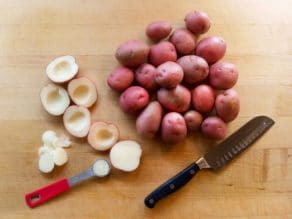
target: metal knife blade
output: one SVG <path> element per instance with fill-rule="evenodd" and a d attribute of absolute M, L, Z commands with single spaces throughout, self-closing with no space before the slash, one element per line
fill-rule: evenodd
<path fill-rule="evenodd" d="M 201 163 L 204 163 L 204 166 L 216 170 L 222 167 L 231 160 L 251 145 L 262 135 L 275 123 L 272 119 L 266 116 L 257 116 L 249 121 L 225 140 L 219 144 L 213 149 L 205 154 L 201 160 Z"/>

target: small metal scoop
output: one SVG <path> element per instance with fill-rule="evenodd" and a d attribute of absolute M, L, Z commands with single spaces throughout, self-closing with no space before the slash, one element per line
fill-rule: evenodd
<path fill-rule="evenodd" d="M 64 192 L 68 190 L 72 187 L 78 184 L 83 181 L 88 179 L 94 176 L 101 177 L 107 176 L 110 172 L 111 171 L 111 167 L 108 161 L 104 159 L 97 159 L 90 168 L 84 171 L 79 174 L 68 179 L 66 178 L 39 189 L 25 195 L 25 198 L 28 206 L 32 208 L 37 206 L 43 203 Z"/>

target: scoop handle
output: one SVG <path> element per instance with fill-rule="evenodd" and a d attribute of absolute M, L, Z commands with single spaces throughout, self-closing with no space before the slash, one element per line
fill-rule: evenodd
<path fill-rule="evenodd" d="M 47 201 L 64 192 L 68 190 L 69 190 L 70 186 L 68 181 L 65 177 L 65 179 L 60 180 L 42 188 L 36 190 L 32 192 L 25 195 L 26 202 L 29 207 L 33 208 Z"/>

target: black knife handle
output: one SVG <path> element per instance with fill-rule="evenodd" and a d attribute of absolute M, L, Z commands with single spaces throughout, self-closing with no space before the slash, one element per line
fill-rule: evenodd
<path fill-rule="evenodd" d="M 193 163 L 177 174 L 161 185 L 157 188 L 150 194 L 146 197 L 144 201 L 145 205 L 149 208 L 153 208 L 158 201 L 163 198 L 176 191 L 183 186 L 192 179 L 195 174 L 200 170 L 199 166 L 195 163 Z"/>

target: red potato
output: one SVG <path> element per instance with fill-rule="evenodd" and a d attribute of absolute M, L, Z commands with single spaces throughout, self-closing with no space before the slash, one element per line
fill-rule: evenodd
<path fill-rule="evenodd" d="M 184 20 L 185 22 L 186 27 L 193 33 L 196 35 L 202 34 L 207 32 L 209 29 L 211 24 L 208 16 L 205 12 L 199 11 L 192 11 L 187 14 Z"/>
<path fill-rule="evenodd" d="M 224 121 L 227 122 L 229 122 L 235 119 L 237 116 L 239 112 L 240 108 L 240 104 L 239 97 L 238 93 L 234 90 L 232 89 L 228 89 L 230 90 L 225 90 L 223 93 L 218 95 L 215 102 L 215 106 L 217 115 Z"/>
<path fill-rule="evenodd" d="M 211 111 L 212 111 L 214 105 L 215 99 L 215 94 L 213 90 L 210 86 L 203 84 L 202 84 L 193 89 L 192 94 L 192 102 L 193 106 L 198 112 L 203 113 L 207 113 Z"/>
<path fill-rule="evenodd" d="M 208 37 L 204 38 L 197 44 L 196 51 L 196 55 L 201 57 L 205 59 L 209 64 L 212 64 L 223 58 L 224 55 L 226 51 L 226 44 L 223 38 L 215 36 L 211 36 L 213 37 Z"/>
<path fill-rule="evenodd" d="M 146 138 L 154 138 L 157 133 L 159 130 L 162 118 L 162 108 L 159 102 L 155 101 L 150 103 L 149 104 L 141 113 L 138 117 L 136 121 L 136 129 L 139 135 Z"/>
<path fill-rule="evenodd" d="M 173 33 L 170 38 L 170 42 L 172 42 L 176 49 L 179 54 L 185 55 L 193 53 L 195 49 L 196 45 L 196 40 L 194 36 L 191 32 L 184 28 L 179 28 L 181 29 L 176 29 Z"/>
<path fill-rule="evenodd" d="M 238 79 L 238 71 L 235 65 L 231 63 L 220 61 L 218 62 L 217 62 L 210 67 L 210 71 L 209 78 L 210 85 L 216 89 L 228 89 L 234 86 L 236 83 Z"/>
<path fill-rule="evenodd" d="M 191 98 L 191 94 L 189 90 L 183 86 L 179 85 L 172 89 L 168 89 L 162 88 L 158 90 L 157 94 L 157 98 L 163 107 L 170 111 L 179 112 L 184 112 L 188 110 L 190 106 Z"/>
<path fill-rule="evenodd" d="M 108 77 L 107 82 L 110 87 L 114 90 L 120 92 L 121 92 L 128 88 L 132 83 L 134 79 L 134 74 L 132 70 L 128 68 L 124 67 L 120 66 L 122 67 L 118 67 L 113 70 Z"/>
<path fill-rule="evenodd" d="M 156 83 L 162 87 L 167 88 L 175 88 L 183 79 L 184 74 L 183 70 L 181 66 L 175 62 L 169 61 L 166 62 L 158 66 L 157 69 L 155 76 L 155 79 Z"/>
<path fill-rule="evenodd" d="M 144 42 L 140 40 L 130 40 L 121 44 L 116 51 L 115 56 L 118 61 L 123 65 L 129 67 L 136 67 L 146 62 L 149 52 L 149 46 Z"/>
<path fill-rule="evenodd" d="M 134 114 L 138 112 L 144 108 L 145 107 L 146 107 L 149 102 L 149 95 L 147 91 L 143 88 L 139 86 L 132 86 L 128 88 L 121 94 L 119 101 L 120 106 L 122 110 L 126 113 L 132 113 Z"/>
<path fill-rule="evenodd" d="M 177 55 L 176 50 L 173 44 L 167 41 L 163 41 L 151 46 L 149 56 L 149 60 L 152 65 L 157 66 L 165 62 L 169 61 L 173 61 L 175 62 L 177 58 Z"/>
<path fill-rule="evenodd" d="M 188 131 L 195 131 L 199 130 L 200 127 L 203 120 L 203 116 L 198 112 L 194 110 L 191 110 L 189 111 L 184 114 L 184 118 L 188 129 Z"/>
<path fill-rule="evenodd" d="M 148 37 L 152 40 L 154 41 L 158 41 L 162 40 L 162 39 L 167 37 L 170 33 L 172 29 L 171 25 L 169 22 L 165 21 L 156 21 L 151 23 L 146 27 L 146 31 L 145 32 Z"/>
<path fill-rule="evenodd" d="M 207 117 L 203 122 L 201 126 L 201 130 L 204 135 L 209 138 L 219 140 L 224 139 L 226 135 L 227 129 L 226 125 L 223 120 L 218 117 L 214 116 L 210 117 Z"/>
<path fill-rule="evenodd" d="M 177 62 L 182 68 L 184 73 L 184 81 L 189 84 L 195 84 L 200 82 L 207 78 L 207 77 L 209 73 L 209 67 L 207 62 L 202 58 L 198 56 L 192 55 L 187 55 L 189 56 L 184 56 L 178 59 Z"/>
<path fill-rule="evenodd" d="M 144 64 L 142 64 L 135 72 L 135 78 L 136 80 L 139 84 L 140 85 L 146 89 L 151 91 L 152 90 L 156 90 L 158 87 L 158 85 L 155 80 L 155 75 L 157 71 L 155 67 L 153 65 L 146 63 Z"/>
<path fill-rule="evenodd" d="M 169 112 L 171 113 L 168 113 L 163 117 L 162 124 L 161 132 L 162 140 L 167 143 L 176 143 L 180 142 L 186 138 L 187 134 L 187 127 L 184 119 L 182 115 L 178 113 L 174 112 Z"/>

